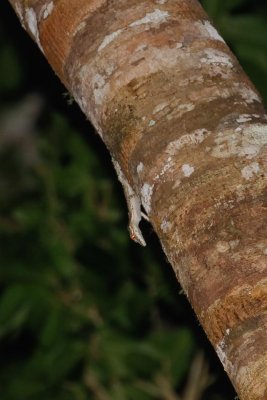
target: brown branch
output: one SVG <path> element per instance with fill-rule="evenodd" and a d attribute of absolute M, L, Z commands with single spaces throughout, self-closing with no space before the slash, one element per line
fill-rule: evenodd
<path fill-rule="evenodd" d="M 144 239 L 138 225 L 142 215 L 140 211 L 141 204 L 161 241 L 164 250 L 190 302 L 242 400 L 265 400 L 267 396 L 267 343 L 266 339 L 267 317 L 267 212 L 267 119 L 261 98 L 233 55 L 196 0 L 118 0 L 114 2 L 103 0 L 10 0 L 23 25 L 37 43 L 54 69 L 95 127 L 109 149 L 120 180 L 124 187 L 130 214 L 130 232 L 133 239 L 144 245 Z"/>

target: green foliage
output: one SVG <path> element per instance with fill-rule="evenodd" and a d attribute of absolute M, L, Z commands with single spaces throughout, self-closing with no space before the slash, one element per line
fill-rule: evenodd
<path fill-rule="evenodd" d="M 164 318 L 157 309 L 160 301 L 167 305 L 171 300 L 164 294 L 169 292 L 161 272 L 157 272 L 151 281 L 150 272 L 161 267 L 155 264 L 151 255 L 147 258 L 142 249 L 135 250 L 135 260 L 131 259 L 131 252 L 123 214 L 113 183 L 105 174 L 101 162 L 80 136 L 70 128 L 65 117 L 53 112 L 40 133 L 37 143 L 39 160 L 24 173 L 31 175 L 31 189 L 15 191 L 6 204 L 0 217 L 1 263 L 0 273 L 2 294 L 0 304 L 0 338 L 3 343 L 4 361 L 0 375 L 1 387 L 7 399 L 94 398 L 99 390 L 107 391 L 107 398 L 155 398 L 143 383 L 150 384 L 158 373 L 167 374 L 174 388 L 181 385 L 191 361 L 194 341 L 188 327 L 168 328 L 164 323 Z M 159 312 L 158 321 L 153 322 L 153 314 Z M 156 288 L 150 290 L 152 283 Z"/>
<path fill-rule="evenodd" d="M 1 46 L 1 50 L 0 57 L 1 61 L 0 68 L 0 88 L 7 90 L 11 90 L 16 88 L 20 82 L 22 78 L 22 72 L 19 65 L 19 61 L 16 53 L 14 48 L 10 44 L 6 44 Z M 9 78 L 7 80 L 6 77 L 8 74 Z"/>
<path fill-rule="evenodd" d="M 202 0 L 202 4 L 214 22 L 223 37 L 233 50 L 241 64 L 252 80 L 264 98 L 267 103 L 267 43 L 266 39 L 267 35 L 267 9 L 266 2 L 262 1 L 242 0 Z"/>
<path fill-rule="evenodd" d="M 142 400 L 167 399 L 167 393 L 181 393 L 198 348 L 206 347 L 206 356 L 216 383 L 202 395 L 204 400 L 226 400 L 235 397 L 218 361 L 212 358 L 210 350 L 184 297 L 179 295 L 179 289 L 170 268 L 158 254 L 158 243 L 144 250 L 128 240 L 126 206 L 104 145 L 99 151 L 99 144 L 93 132 L 85 138 L 81 133 L 90 129 L 80 113 L 77 119 L 77 110 L 65 104 L 60 95 L 64 90 L 57 84 L 49 68 L 43 70 L 37 83 L 33 84 L 32 65 L 43 65 L 42 55 L 36 55 L 33 44 L 20 31 L 15 18 L 6 4 L 0 14 L 0 129 L 0 311 L 0 383 L 2 400 Z M 266 96 L 267 53 L 266 48 L 267 27 L 264 22 L 263 11 L 247 0 L 205 0 L 203 3 L 225 37 L 237 53 L 242 63 Z M 44 105 L 34 111 L 33 102 L 29 102 L 34 118 L 22 123 L 21 114 L 26 115 L 23 106 L 30 88 L 36 91 L 38 86 Z M 12 109 L 11 127 L 4 122 Z M 149 229 L 145 225 L 148 242 L 153 242 Z M 33 48 L 33 53 L 26 57 L 29 48 Z M 22 134 L 19 142 L 14 133 Z M 55 92 L 51 92 L 50 85 L 55 86 Z"/>
<path fill-rule="evenodd" d="M 204 8 L 207 12 L 209 16 L 213 18 L 220 19 L 222 15 L 228 14 L 229 13 L 239 7 L 244 5 L 248 3 L 248 0 L 226 0 L 222 1 L 218 0 L 202 0 L 202 4 Z"/>

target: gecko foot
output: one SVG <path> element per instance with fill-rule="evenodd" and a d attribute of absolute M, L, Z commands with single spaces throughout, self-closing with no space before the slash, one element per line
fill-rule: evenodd
<path fill-rule="evenodd" d="M 135 242 L 140 244 L 141 246 L 145 247 L 146 245 L 146 243 L 140 229 L 138 225 L 129 225 L 130 238 L 135 241 Z"/>

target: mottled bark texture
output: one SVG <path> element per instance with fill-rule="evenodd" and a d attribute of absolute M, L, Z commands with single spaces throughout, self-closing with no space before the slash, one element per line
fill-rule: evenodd
<path fill-rule="evenodd" d="M 139 207 L 141 203 L 161 241 L 164 250 L 189 300 L 242 400 L 267 400 L 267 394 L 267 207 L 267 118 L 259 95 L 197 1 L 191 0 L 10 0 L 23 25 L 37 43 L 60 78 L 64 82 L 107 145 L 128 197 L 128 203 L 132 211 L 131 223 L 138 235 Z M 142 243 L 142 239 L 133 232 L 132 236 Z"/>

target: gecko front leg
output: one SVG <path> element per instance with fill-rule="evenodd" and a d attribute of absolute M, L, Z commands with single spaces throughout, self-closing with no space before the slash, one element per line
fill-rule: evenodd
<path fill-rule="evenodd" d="M 131 239 L 143 246 L 147 246 L 139 227 L 139 224 L 142 218 L 143 213 L 141 213 L 141 202 L 139 197 L 138 197 L 126 178 L 121 169 L 120 166 L 116 160 L 112 159 L 114 166 L 118 176 L 118 178 L 121 183 L 123 187 L 124 192 L 128 208 L 129 220 L 129 225 L 128 227 Z"/>

